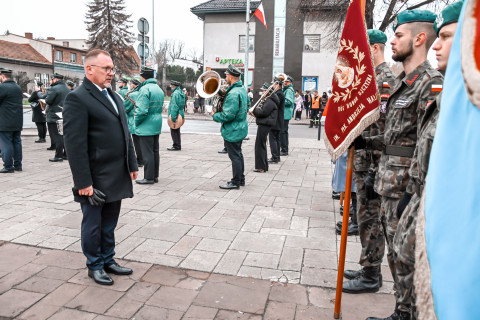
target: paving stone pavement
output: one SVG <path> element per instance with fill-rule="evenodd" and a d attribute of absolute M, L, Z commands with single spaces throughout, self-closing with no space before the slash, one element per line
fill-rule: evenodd
<path fill-rule="evenodd" d="M 110 318 L 164 319 L 332 319 L 338 253 L 340 241 L 334 230 L 340 205 L 331 199 L 332 164 L 322 142 L 312 139 L 291 139 L 290 155 L 264 173 L 254 173 L 254 138 L 244 142 L 246 185 L 239 190 L 224 191 L 217 187 L 231 178 L 231 167 L 228 156 L 216 153 L 224 147 L 220 135 L 183 134 L 182 152 L 169 152 L 164 149 L 172 143 L 169 135 L 162 134 L 160 140 L 161 150 L 159 183 L 145 186 L 134 185 L 135 198 L 124 200 L 116 233 L 116 257 L 136 270 L 131 277 L 115 277 L 115 285 L 107 288 L 96 285 L 86 276 L 85 259 L 81 253 L 80 240 L 81 210 L 71 194 L 72 183 L 68 163 L 50 163 L 47 159 L 53 155 L 44 144 L 35 144 L 33 136 L 23 136 L 24 171 L 0 176 L 0 239 L 5 242 L 0 248 L 0 317 L 26 319 L 94 319 Z M 383 266 L 384 285 L 378 294 L 343 295 L 343 319 L 361 319 L 369 315 L 389 315 L 393 309 L 392 281 L 386 262 Z M 346 268 L 358 268 L 360 245 L 358 237 L 348 237 Z"/>

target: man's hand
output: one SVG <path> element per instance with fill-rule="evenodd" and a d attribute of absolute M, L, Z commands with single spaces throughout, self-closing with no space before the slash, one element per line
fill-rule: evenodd
<path fill-rule="evenodd" d="M 215 113 L 212 109 L 212 111 L 211 114 L 212 118 Z"/>
<path fill-rule="evenodd" d="M 366 140 L 360 135 L 355 139 L 353 144 L 354 144 L 356 150 L 366 149 Z"/>
<path fill-rule="evenodd" d="M 133 171 L 135 172 L 130 172 L 131 180 L 136 180 L 138 176 L 138 171 Z"/>
<path fill-rule="evenodd" d="M 82 196 L 92 196 L 94 192 L 93 190 L 93 186 L 91 184 L 91 186 L 81 189 L 78 190 L 79 195 Z"/>

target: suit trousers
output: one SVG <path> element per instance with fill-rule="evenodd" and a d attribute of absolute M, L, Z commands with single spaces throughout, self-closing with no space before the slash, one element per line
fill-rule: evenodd
<path fill-rule="evenodd" d="M 14 170 L 14 167 L 18 169 L 22 168 L 22 152 L 21 135 L 21 131 L 0 131 L 0 148 L 4 164 L 4 168 L 8 170 Z"/>
<path fill-rule="evenodd" d="M 289 150 L 289 135 L 288 131 L 289 127 L 289 120 L 284 120 L 283 128 L 280 135 L 281 145 L 281 152 L 284 153 L 288 154 Z"/>
<path fill-rule="evenodd" d="M 181 149 L 181 135 L 180 128 L 176 129 L 174 129 L 170 128 L 171 135 L 173 143 L 173 147 L 179 149 Z"/>
<path fill-rule="evenodd" d="M 47 126 L 45 122 L 37 122 L 36 125 L 39 139 L 45 139 L 46 137 L 47 130 Z"/>
<path fill-rule="evenodd" d="M 273 160 L 280 161 L 280 130 L 271 129 L 269 133 L 269 140 L 270 148 Z"/>
<path fill-rule="evenodd" d="M 268 134 L 271 128 L 271 126 L 262 125 L 258 125 L 256 138 L 255 145 L 255 169 L 263 169 L 264 171 L 268 171 L 268 157 L 266 143 Z"/>
<path fill-rule="evenodd" d="M 233 177 L 231 181 L 234 184 L 238 186 L 240 185 L 242 181 L 245 181 L 244 170 L 244 159 L 241 148 L 243 139 L 237 142 L 230 142 L 225 140 L 225 144 L 227 149 L 227 152 L 232 163 L 232 169 Z"/>
<path fill-rule="evenodd" d="M 144 162 L 144 179 L 153 180 L 154 178 L 158 178 L 159 174 L 159 135 L 155 135 L 151 136 L 139 136 L 140 143 Z"/>
<path fill-rule="evenodd" d="M 49 133 L 52 138 L 55 145 L 55 158 L 61 158 L 66 155 L 64 150 L 64 146 L 63 135 L 60 135 L 58 131 L 57 123 L 47 123 Z"/>
<path fill-rule="evenodd" d="M 121 200 L 109 203 L 106 203 L 102 206 L 93 206 L 88 203 L 81 203 L 81 208 L 83 213 L 83 217 L 81 225 L 81 242 L 82 250 L 87 259 L 87 267 L 91 270 L 98 270 L 103 269 L 104 265 L 109 265 L 115 262 L 113 258 L 115 253 L 114 251 L 115 245 L 114 231 L 117 225 L 121 206 Z"/>
<path fill-rule="evenodd" d="M 137 164 L 139 164 L 143 165 L 144 161 L 143 162 L 143 157 L 141 148 L 139 136 L 132 134 L 132 138 L 135 150 L 137 162 Z"/>

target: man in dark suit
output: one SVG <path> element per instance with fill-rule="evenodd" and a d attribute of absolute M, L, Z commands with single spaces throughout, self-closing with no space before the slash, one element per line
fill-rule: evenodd
<path fill-rule="evenodd" d="M 133 197 L 132 180 L 137 179 L 138 169 L 134 150 L 128 127 L 122 99 L 109 87 L 115 72 L 112 60 L 107 52 L 97 49 L 87 53 L 85 60 L 85 70 L 86 76 L 81 86 L 66 97 L 63 113 L 65 145 L 74 182 L 75 201 L 80 202 L 83 215 L 81 230 L 82 249 L 87 259 L 88 275 L 100 284 L 110 285 L 114 282 L 106 272 L 121 275 L 131 274 L 132 270 L 118 265 L 113 258 L 115 245 L 114 232 L 118 220 L 122 199 Z M 106 201 L 98 201 L 98 194 Z"/>

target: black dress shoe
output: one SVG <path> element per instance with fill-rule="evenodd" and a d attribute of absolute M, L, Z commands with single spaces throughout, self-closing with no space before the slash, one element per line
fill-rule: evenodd
<path fill-rule="evenodd" d="M 245 186 L 245 181 L 244 180 L 240 182 L 240 186 Z"/>
<path fill-rule="evenodd" d="M 96 283 L 103 285 L 113 285 L 114 282 L 110 277 L 105 271 L 104 269 L 99 269 L 101 270 L 88 270 L 88 275 L 91 279 L 92 277 Z"/>
<path fill-rule="evenodd" d="M 221 154 L 225 154 L 228 152 L 226 151 L 228 150 L 224 149 L 220 151 L 217 152 Z"/>
<path fill-rule="evenodd" d="M 14 172 L 13 168 L 12 170 L 5 169 L 7 168 L 2 168 L 0 171 L 0 173 L 14 173 Z"/>
<path fill-rule="evenodd" d="M 22 171 L 22 168 L 14 168 L 14 171 Z"/>
<path fill-rule="evenodd" d="M 182 149 L 180 148 L 174 147 L 170 147 L 166 149 L 169 151 L 179 151 Z"/>
<path fill-rule="evenodd" d="M 48 148 L 46 149 L 48 150 L 56 150 L 56 147 L 52 147 L 52 146 Z"/>
<path fill-rule="evenodd" d="M 288 152 L 281 152 L 281 154 L 279 155 L 284 156 L 288 156 Z"/>
<path fill-rule="evenodd" d="M 261 169 L 254 169 L 253 172 L 263 173 L 267 172 L 265 170 Z"/>
<path fill-rule="evenodd" d="M 62 162 L 63 160 L 63 158 L 53 158 L 48 160 L 51 162 Z"/>
<path fill-rule="evenodd" d="M 272 158 L 271 158 L 266 161 L 269 163 L 277 163 L 281 160 L 276 160 Z"/>
<path fill-rule="evenodd" d="M 34 143 L 44 143 L 47 141 L 44 139 L 39 139 L 34 141 L 36 142 Z"/>
<path fill-rule="evenodd" d="M 143 179 L 141 180 L 136 180 L 135 182 L 138 184 L 153 184 L 156 182 L 152 179 L 153 180 L 147 179 Z"/>
<path fill-rule="evenodd" d="M 158 181 L 158 178 L 154 178 L 154 183 L 158 183 L 159 179 Z"/>
<path fill-rule="evenodd" d="M 122 267 L 117 264 L 118 263 L 112 263 L 114 264 L 106 265 L 104 266 L 104 270 L 108 273 L 112 273 L 118 275 L 129 275 L 133 273 L 132 269 L 126 267 Z"/>
<path fill-rule="evenodd" d="M 340 200 L 340 198 L 341 192 L 337 192 L 333 191 L 332 194 L 332 199 L 336 200 Z"/>
<path fill-rule="evenodd" d="M 228 189 L 226 190 L 233 189 L 239 189 L 240 186 L 235 184 L 230 181 L 225 185 L 218 186 L 222 189 Z"/>

